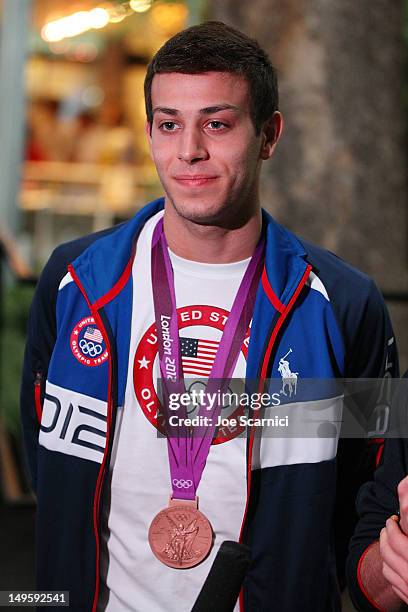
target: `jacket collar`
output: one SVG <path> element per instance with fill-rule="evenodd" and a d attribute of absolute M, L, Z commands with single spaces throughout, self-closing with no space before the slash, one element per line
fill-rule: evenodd
<path fill-rule="evenodd" d="M 306 253 L 302 245 L 295 235 L 275 221 L 265 210 L 262 210 L 263 220 L 263 227 L 266 234 L 265 273 L 263 279 L 263 285 L 268 284 L 271 291 L 281 305 L 286 307 L 306 268 L 306 263 L 304 259 Z M 271 301 L 271 294 L 268 293 L 269 300 Z"/>
<path fill-rule="evenodd" d="M 145 206 L 139 211 L 127 222 L 119 226 L 117 230 L 95 241 L 76 259 L 71 263 L 89 299 L 92 304 L 100 300 L 111 291 L 114 286 L 118 284 L 133 260 L 137 238 L 141 230 L 148 219 L 164 208 L 164 198 L 159 198 Z"/>
<path fill-rule="evenodd" d="M 91 303 L 99 302 L 110 293 L 113 298 L 112 287 L 122 287 L 121 279 L 129 272 L 135 249 L 136 239 L 146 221 L 164 208 L 164 198 L 160 198 L 145 206 L 129 221 L 119 226 L 117 230 L 97 240 L 80 255 L 72 264 L 75 271 L 84 288 Z M 263 209 L 263 230 L 266 236 L 265 271 L 263 279 L 263 290 L 267 298 L 276 309 L 276 304 L 287 305 L 306 267 L 304 259 L 305 251 L 298 239 L 289 231 L 274 220 L 267 212 Z M 278 301 L 273 303 L 274 296 Z"/>

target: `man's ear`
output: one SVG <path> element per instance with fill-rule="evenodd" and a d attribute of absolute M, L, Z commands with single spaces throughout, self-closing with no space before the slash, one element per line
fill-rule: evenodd
<path fill-rule="evenodd" d="M 268 160 L 273 154 L 283 129 L 283 116 L 279 111 L 275 111 L 271 117 L 264 123 L 261 134 L 262 140 L 260 154 L 261 160 Z"/>

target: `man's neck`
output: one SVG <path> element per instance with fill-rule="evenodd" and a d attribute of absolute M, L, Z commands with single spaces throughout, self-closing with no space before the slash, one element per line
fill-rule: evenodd
<path fill-rule="evenodd" d="M 202 225 L 170 213 L 166 209 L 164 216 L 164 230 L 169 248 L 178 256 L 189 260 L 206 263 L 230 263 L 243 260 L 252 256 L 261 233 L 262 223 L 261 209 L 260 209 L 241 226 L 235 228 L 221 227 L 214 225 Z"/>

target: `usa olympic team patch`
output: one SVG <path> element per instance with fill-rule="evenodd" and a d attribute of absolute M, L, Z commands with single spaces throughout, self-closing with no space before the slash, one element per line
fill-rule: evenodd
<path fill-rule="evenodd" d="M 99 366 L 107 360 L 108 356 L 108 351 L 101 332 L 97 326 L 93 317 L 89 316 L 82 319 L 77 323 L 72 331 L 70 338 L 70 348 L 75 358 L 83 365 L 91 367 Z"/>

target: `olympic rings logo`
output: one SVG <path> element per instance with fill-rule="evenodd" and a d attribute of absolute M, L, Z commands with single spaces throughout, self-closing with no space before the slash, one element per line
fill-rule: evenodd
<path fill-rule="evenodd" d="M 80 347 L 83 353 L 83 354 L 88 355 L 91 357 L 95 357 L 101 354 L 103 349 L 102 350 L 102 346 L 90 341 L 89 342 L 84 339 L 81 339 L 79 343 L 79 347 Z"/>
<path fill-rule="evenodd" d="M 173 479 L 172 483 L 174 484 L 172 485 L 180 489 L 183 488 L 187 489 L 191 487 L 192 487 L 193 483 L 192 480 L 188 479 L 189 480 L 179 479 Z"/>

